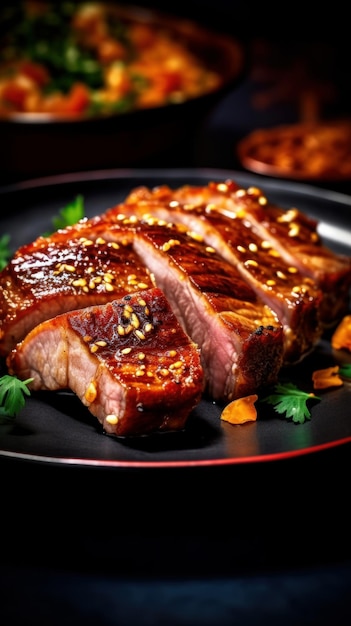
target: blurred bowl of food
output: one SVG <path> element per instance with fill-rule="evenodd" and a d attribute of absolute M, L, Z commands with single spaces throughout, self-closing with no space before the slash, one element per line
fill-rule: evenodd
<path fill-rule="evenodd" d="M 177 145 L 182 147 L 185 161 L 195 132 L 210 110 L 245 74 L 245 50 L 241 42 L 185 18 L 135 6 L 104 2 L 38 2 L 28 1 L 3 5 L 0 11 L 0 127 L 2 147 L 0 161 L 1 176 L 14 179 L 98 168 L 135 166 Z"/>
<path fill-rule="evenodd" d="M 344 119 L 292 124 L 254 130 L 238 142 L 236 149 L 238 159 L 242 167 L 250 171 L 263 175 L 306 182 L 325 183 L 338 183 L 351 180 L 351 120 Z"/>

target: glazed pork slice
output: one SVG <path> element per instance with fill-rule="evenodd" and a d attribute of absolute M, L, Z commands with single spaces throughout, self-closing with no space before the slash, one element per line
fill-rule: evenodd
<path fill-rule="evenodd" d="M 159 430 L 178 430 L 183 428 L 191 411 L 201 399 L 204 377 L 198 348 L 183 331 L 162 292 L 156 288 L 135 293 L 103 305 L 98 305 L 65 313 L 43 322 L 34 328 L 7 356 L 8 371 L 22 379 L 35 378 L 29 387 L 33 390 L 48 390 L 71 389 L 98 420 L 106 433 L 120 436 L 143 435 Z"/>
<path fill-rule="evenodd" d="M 202 207 L 204 211 L 219 211 L 230 219 L 249 224 L 251 229 L 257 234 L 290 266 L 295 267 L 304 275 L 314 280 L 323 293 L 320 311 L 320 316 L 323 326 L 328 327 L 335 325 L 346 312 L 349 305 L 349 292 L 351 285 L 351 258 L 334 252 L 323 244 L 317 230 L 318 222 L 304 214 L 295 207 L 285 210 L 270 202 L 262 190 L 256 187 L 242 188 L 233 179 L 218 183 L 213 182 L 204 187 L 186 185 L 176 190 L 172 198 L 188 210 L 195 206 Z"/>
<path fill-rule="evenodd" d="M 65 312 L 87 306 L 106 303 L 123 295 L 153 286 L 148 272 L 144 264 L 135 253 L 125 233 L 125 240 L 121 239 L 119 243 L 108 242 L 101 237 L 99 227 L 100 220 L 90 220 L 71 228 L 58 231 L 49 237 L 40 237 L 33 242 L 18 249 L 7 266 L 0 274 L 0 356 L 5 356 L 30 330 L 43 321 Z"/>
<path fill-rule="evenodd" d="M 221 258 L 214 250 L 186 234 L 182 228 L 171 225 L 150 224 L 132 220 L 134 229 L 133 246 L 138 255 L 143 258 L 147 266 L 154 276 L 156 285 L 163 291 L 184 330 L 200 348 L 206 383 L 205 391 L 212 399 L 225 402 L 254 392 L 276 381 L 283 362 L 284 338 L 283 329 L 274 312 L 260 300 L 234 267 Z M 123 236 L 123 229 L 110 228 L 110 236 Z"/>
<path fill-rule="evenodd" d="M 319 288 L 311 278 L 301 274 L 295 266 L 288 265 L 273 246 L 266 247 L 266 240 L 262 240 L 245 221 L 231 219 L 216 210 L 206 211 L 202 206 L 192 205 L 191 210 L 183 207 L 174 199 L 174 195 L 167 187 L 153 191 L 146 188 L 140 188 L 132 193 L 127 201 L 112 208 L 105 215 L 106 219 L 117 224 L 127 224 L 137 218 L 147 223 L 169 224 L 175 222 L 183 227 L 191 237 L 204 241 L 213 248 L 229 263 L 238 270 L 242 277 L 256 293 L 257 297 L 273 310 L 284 329 L 284 363 L 295 363 L 312 350 L 321 336 L 323 329 L 320 319 L 320 310 L 323 294 Z"/>

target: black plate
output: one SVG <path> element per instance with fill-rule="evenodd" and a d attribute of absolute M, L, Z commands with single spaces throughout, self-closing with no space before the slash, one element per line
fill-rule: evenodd
<path fill-rule="evenodd" d="M 322 401 L 311 406 L 311 420 L 298 425 L 275 414 L 267 416 L 260 413 L 256 422 L 236 427 L 220 420 L 221 407 L 204 399 L 191 415 L 184 431 L 176 433 L 166 433 L 136 438 L 118 439 L 102 434 L 97 421 L 72 393 L 44 393 L 29 397 L 24 408 L 12 423 L 0 426 L 0 457 L 54 464 L 124 468 L 213 466 L 275 460 L 306 454 L 351 442 L 351 423 L 350 416 L 351 386 L 347 381 L 342 388 L 324 391 Z M 151 187 L 163 184 L 176 187 L 186 184 L 207 184 L 210 180 L 217 181 L 232 178 L 244 187 L 259 186 L 270 199 L 285 208 L 296 207 L 319 220 L 321 233 L 327 245 L 339 252 L 351 254 L 351 239 L 349 229 L 351 210 L 351 197 L 302 184 L 283 182 L 248 174 L 225 170 L 124 170 L 118 169 L 72 174 L 40 179 L 0 188 L 2 213 L 0 234 L 10 233 L 12 249 L 32 240 L 52 227 L 52 218 L 79 194 L 83 194 L 87 216 L 96 215 L 124 199 L 132 188 L 144 184 Z M 285 373 L 292 382 L 311 391 L 311 375 L 314 370 L 334 364 L 351 363 L 351 355 L 345 351 L 332 352 L 328 338 L 323 338 L 311 355 Z"/>

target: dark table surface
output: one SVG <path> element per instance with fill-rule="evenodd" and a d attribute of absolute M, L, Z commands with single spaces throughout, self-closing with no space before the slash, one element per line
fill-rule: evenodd
<path fill-rule="evenodd" d="M 67 467 L 0 459 L 1 487 L 0 622 L 5 626 L 21 624 L 50 625 L 183 625 L 261 625 L 349 625 L 351 621 L 351 531 L 350 496 L 351 444 L 283 460 L 221 467 L 136 470 Z M 239 87 L 225 97 L 206 119 L 199 135 L 194 138 L 194 152 L 190 155 L 160 155 L 150 167 L 211 167 L 239 169 L 235 154 L 236 141 L 254 127 L 298 120 L 299 106 L 289 93 L 268 96 L 266 107 L 255 109 L 257 85 L 252 71 Z M 343 115 L 350 110 L 348 98 L 337 89 L 332 106 Z M 326 186 L 351 195 L 351 186 L 349 182 Z"/>
<path fill-rule="evenodd" d="M 217 624 L 222 625 L 239 624 L 349 624 L 351 616 L 350 594 L 351 570 L 349 492 L 350 444 L 340 447 L 280 461 L 223 467 L 125 471 L 45 466 L 1 460 L 2 518 L 0 615 L 2 624 L 161 624 Z"/>

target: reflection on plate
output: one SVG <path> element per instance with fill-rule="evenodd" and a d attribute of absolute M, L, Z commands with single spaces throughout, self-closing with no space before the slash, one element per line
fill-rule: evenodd
<path fill-rule="evenodd" d="M 125 468 L 222 465 L 274 460 L 313 452 L 351 442 L 351 422 L 349 417 L 350 383 L 345 383 L 343 387 L 323 392 L 322 401 L 311 407 L 311 419 L 303 424 L 297 425 L 275 414 L 260 412 L 257 422 L 236 426 L 220 421 L 221 406 L 204 398 L 192 413 L 183 432 L 160 433 L 145 437 L 118 439 L 103 434 L 97 421 L 72 393 L 36 393 L 28 399 L 24 408 L 12 423 L 0 426 L 0 457 L 55 464 Z M 132 188 L 144 184 L 151 187 L 166 183 L 173 188 L 186 184 L 205 185 L 211 180 L 216 181 L 232 178 L 244 187 L 253 186 L 261 187 L 269 199 L 285 208 L 296 207 L 319 220 L 321 233 L 327 245 L 342 253 L 351 254 L 351 242 L 347 235 L 350 216 L 351 197 L 305 185 L 272 180 L 228 170 L 110 170 L 73 174 L 25 182 L 0 189 L 1 205 L 7 207 L 7 216 L 1 219 L 1 233 L 10 233 L 12 249 L 51 229 L 53 217 L 78 194 L 83 195 L 87 216 L 93 216 L 122 201 Z M 284 369 L 282 376 L 302 388 L 311 390 L 311 376 L 313 371 L 336 363 L 343 364 L 351 362 L 351 356 L 346 351 L 332 352 L 327 336 L 318 345 L 315 350 L 298 365 Z"/>

